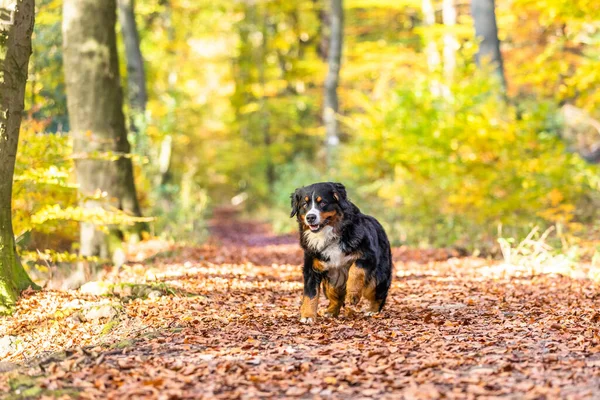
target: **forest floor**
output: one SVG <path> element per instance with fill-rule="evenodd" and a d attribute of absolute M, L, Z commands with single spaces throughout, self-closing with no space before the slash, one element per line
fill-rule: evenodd
<path fill-rule="evenodd" d="M 6 398 L 69 398 L 110 399 L 155 398 L 159 399 L 200 398 L 245 399 L 264 398 L 491 399 L 600 398 L 600 287 L 594 281 L 552 274 L 533 275 L 481 258 L 457 257 L 444 250 L 428 251 L 394 248 L 395 278 L 387 306 L 379 316 L 366 317 L 354 309 L 337 319 L 320 318 L 313 326 L 298 323 L 302 287 L 300 263 L 303 255 L 294 236 L 272 236 L 265 225 L 238 221 L 233 213 L 222 209 L 211 222 L 212 240 L 203 246 L 186 246 L 156 241 L 145 242 L 130 250 L 129 261 L 120 271 L 106 269 L 100 282 L 88 284 L 80 290 L 25 292 L 14 315 L 0 321 L 0 395 Z"/>

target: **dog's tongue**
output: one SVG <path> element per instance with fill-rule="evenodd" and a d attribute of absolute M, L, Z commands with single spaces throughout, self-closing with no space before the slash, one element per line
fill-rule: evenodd
<path fill-rule="evenodd" d="M 313 231 L 315 231 L 319 229 L 319 225 L 309 225 L 309 228 Z"/>

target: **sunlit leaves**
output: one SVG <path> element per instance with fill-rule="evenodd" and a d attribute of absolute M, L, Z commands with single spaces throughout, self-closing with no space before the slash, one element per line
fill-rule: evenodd
<path fill-rule="evenodd" d="M 379 7 L 387 9 L 402 8 L 409 6 L 417 8 L 420 7 L 421 3 L 420 0 L 347 0 L 346 7 L 351 8 L 375 8 Z"/>
<path fill-rule="evenodd" d="M 33 168 L 25 171 L 21 174 L 14 177 L 14 182 L 23 181 L 28 182 L 36 185 L 40 184 L 55 185 L 66 188 L 77 188 L 76 184 L 70 182 L 70 171 L 66 168 L 59 168 L 55 166 L 51 166 L 47 168 Z"/>
<path fill-rule="evenodd" d="M 584 205 L 597 189 L 594 182 L 587 177 L 598 173 L 598 168 L 586 165 L 577 155 L 567 153 L 557 135 L 550 133 L 554 126 L 547 116 L 557 112 L 535 104 L 523 105 L 523 115 L 518 119 L 514 109 L 505 105 L 495 95 L 480 92 L 485 85 L 481 78 L 470 78 L 470 83 L 456 93 L 453 105 L 431 98 L 425 82 L 401 85 L 399 90 L 347 120 L 355 136 L 353 144 L 348 150 L 345 162 L 355 167 L 347 177 L 358 186 L 366 185 L 373 191 L 361 193 L 368 208 L 381 209 L 377 196 L 388 206 L 383 218 L 393 232 L 393 241 L 404 235 L 410 242 L 418 242 L 427 238 L 434 243 L 447 244 L 457 241 L 467 244 L 475 237 L 492 239 L 499 224 L 517 229 L 532 223 L 570 223 L 582 212 L 588 215 L 591 210 Z"/>
<path fill-rule="evenodd" d="M 600 77 L 596 68 L 600 54 L 598 50 L 600 27 L 599 23 L 600 11 L 596 3 L 583 0 L 571 2 L 551 0 L 534 1 L 528 0 L 515 0 L 508 3 L 498 3 L 499 28 L 504 34 L 505 63 L 510 90 L 515 94 L 531 93 L 560 101 L 571 102 L 584 109 L 596 113 L 600 104 L 597 89 Z"/>
<path fill-rule="evenodd" d="M 43 252 L 37 251 L 22 251 L 20 254 L 21 259 L 24 263 L 33 262 L 37 262 L 36 268 L 39 269 L 44 267 L 44 265 L 39 263 L 55 264 L 60 263 L 72 263 L 80 261 L 95 262 L 99 261 L 99 257 L 85 257 L 69 252 L 60 252 L 49 249 L 45 249 Z"/>
<path fill-rule="evenodd" d="M 76 187 L 72 173 L 74 164 L 68 159 L 72 149 L 68 136 L 61 134 L 47 134 L 43 132 L 47 124 L 26 119 L 22 124 L 18 155 L 16 160 L 13 195 L 13 222 L 15 234 L 30 230 L 36 230 L 49 233 L 58 230 L 57 224 L 50 224 L 35 226 L 30 217 L 47 205 L 73 205 L 77 202 Z M 62 230 L 61 236 L 69 236 L 74 234 L 72 228 Z"/>
<path fill-rule="evenodd" d="M 69 220 L 81 222 L 86 222 L 101 226 L 112 225 L 127 225 L 131 226 L 139 222 L 150 222 L 154 218 L 146 217 L 135 217 L 123 212 L 124 211 L 116 210 L 109 211 L 99 207 L 95 208 L 68 207 L 63 208 L 58 205 L 46 206 L 37 212 L 31 217 L 33 224 L 40 225 L 52 220 Z"/>

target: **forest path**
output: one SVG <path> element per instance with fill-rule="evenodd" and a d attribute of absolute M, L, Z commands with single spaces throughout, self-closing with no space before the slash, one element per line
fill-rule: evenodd
<path fill-rule="evenodd" d="M 200 398 L 373 398 L 382 399 L 490 398 L 533 399 L 560 398 L 600 398 L 600 343 L 597 283 L 554 275 L 528 276 L 479 258 L 452 258 L 444 251 L 394 249 L 395 277 L 388 303 L 382 314 L 371 318 L 353 311 L 338 319 L 319 318 L 315 325 L 300 325 L 298 315 L 302 287 L 300 266 L 302 255 L 294 235 L 281 237 L 271 234 L 264 224 L 239 221 L 233 210 L 219 209 L 210 225 L 214 236 L 209 244 L 197 247 L 151 242 L 139 245 L 131 254 L 132 261 L 119 274 L 107 270 L 103 280 L 112 283 L 110 296 L 98 296 L 94 288 L 68 292 L 48 291 L 25 293 L 14 316 L 1 320 L 0 334 L 0 370 L 14 369 L 16 363 L 27 366 L 0 375 L 0 392 L 13 399 L 28 393 L 34 398 L 45 395 L 100 399 L 155 398 L 159 399 Z"/>

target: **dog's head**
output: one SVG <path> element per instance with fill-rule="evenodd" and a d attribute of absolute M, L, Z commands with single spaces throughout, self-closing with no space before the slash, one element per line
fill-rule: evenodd
<path fill-rule="evenodd" d="M 345 187 L 341 183 L 323 182 L 300 188 L 298 188 L 291 196 L 291 205 L 292 209 L 290 217 L 296 216 L 304 230 L 308 229 L 312 232 L 318 232 L 326 226 L 329 225 L 335 226 L 341 220 L 348 201 Z"/>

